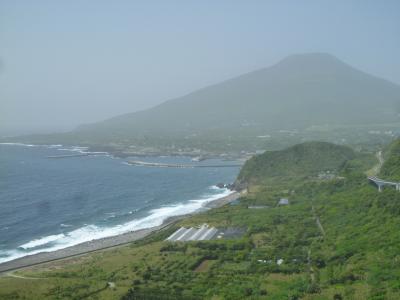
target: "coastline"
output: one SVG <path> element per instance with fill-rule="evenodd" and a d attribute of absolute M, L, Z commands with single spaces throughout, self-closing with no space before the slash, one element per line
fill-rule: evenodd
<path fill-rule="evenodd" d="M 249 158 L 249 155 L 256 153 L 248 153 L 244 156 L 242 153 L 230 152 L 215 152 L 204 150 L 200 152 L 196 151 L 174 151 L 155 148 L 149 151 L 148 147 L 144 147 L 133 150 L 126 146 L 120 145 L 116 146 L 79 143 L 78 144 L 72 143 L 65 143 L 59 144 L 53 141 L 55 143 L 36 142 L 17 139 L 0 137 L 0 145 L 12 145 L 29 147 L 70 148 L 70 151 L 82 154 L 86 154 L 87 156 L 100 154 L 107 155 L 117 158 L 124 159 L 131 157 L 158 157 L 162 156 L 183 157 L 189 157 L 193 158 L 201 156 L 203 160 L 212 159 L 220 159 L 230 161 L 235 160 L 240 161 L 244 161 Z M 63 158 L 63 155 L 59 155 L 61 156 L 56 158 Z"/>
<path fill-rule="evenodd" d="M 32 255 L 25 256 L 17 259 L 6 262 L 0 264 L 0 274 L 6 272 L 50 262 L 67 258 L 78 256 L 97 251 L 124 245 L 144 238 L 155 232 L 160 231 L 185 218 L 187 218 L 201 211 L 200 211 L 189 214 L 180 215 L 167 218 L 161 225 L 130 232 L 119 235 L 93 240 L 69 247 L 51 252 L 43 252 Z M 239 198 L 241 193 L 234 191 L 230 194 L 206 203 L 203 207 L 207 209 L 217 208 L 225 205 Z"/>

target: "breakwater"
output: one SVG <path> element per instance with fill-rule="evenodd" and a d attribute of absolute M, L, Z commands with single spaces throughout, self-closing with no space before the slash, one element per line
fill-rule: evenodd
<path fill-rule="evenodd" d="M 78 154 L 62 155 L 54 155 L 48 156 L 46 157 L 52 159 L 67 158 L 78 157 L 89 156 L 89 153 L 80 153 L 82 154 Z"/>
<path fill-rule="evenodd" d="M 158 163 L 139 161 L 134 161 L 130 160 L 126 162 L 130 165 L 137 166 L 151 167 L 166 168 L 223 168 L 236 167 L 240 167 L 243 165 L 239 164 L 218 164 L 202 165 L 182 164 L 176 164 L 162 163 Z"/>

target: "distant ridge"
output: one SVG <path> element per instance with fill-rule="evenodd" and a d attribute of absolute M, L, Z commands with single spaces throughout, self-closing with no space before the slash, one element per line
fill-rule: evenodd
<path fill-rule="evenodd" d="M 181 140 L 188 137 L 197 138 L 211 136 L 215 138 L 241 133 L 253 136 L 264 133 L 269 130 L 303 129 L 315 125 L 333 125 L 342 124 L 351 125 L 399 122 L 400 102 L 400 87 L 388 81 L 369 75 L 350 66 L 331 55 L 322 53 L 294 55 L 287 57 L 276 64 L 199 90 L 179 98 L 173 99 L 147 110 L 122 115 L 100 122 L 84 125 L 69 133 L 36 137 L 40 141 L 48 140 L 62 142 L 94 144 L 121 143 L 129 144 L 140 139 L 148 142 L 155 138 Z"/>

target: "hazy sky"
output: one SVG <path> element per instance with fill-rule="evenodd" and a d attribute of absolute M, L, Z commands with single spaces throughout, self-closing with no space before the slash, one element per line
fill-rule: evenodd
<path fill-rule="evenodd" d="M 143 109 L 203 87 L 243 73 L 270 65 L 291 54 L 309 52 L 328 52 L 358 68 L 400 84 L 400 0 L 372 1 L 321 1 L 204 1 L 148 1 L 32 1 L 0 0 L 0 131 L 58 130 L 72 128 L 78 124 L 96 121 L 122 113 Z"/>

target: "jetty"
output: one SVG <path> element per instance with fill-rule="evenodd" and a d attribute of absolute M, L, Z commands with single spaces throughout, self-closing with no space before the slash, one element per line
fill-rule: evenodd
<path fill-rule="evenodd" d="M 89 156 L 89 153 L 81 153 L 79 154 L 60 155 L 48 156 L 47 157 L 47 158 L 54 159 L 67 158 L 78 157 Z"/>
<path fill-rule="evenodd" d="M 79 157 L 90 156 L 107 155 L 108 155 L 108 152 L 82 152 L 84 153 L 67 154 L 55 155 L 51 156 L 47 156 L 47 158 L 53 159 L 68 158 Z"/>
<path fill-rule="evenodd" d="M 134 166 L 152 167 L 165 168 L 220 168 L 229 167 L 227 168 L 236 167 L 240 167 L 243 165 L 241 164 L 216 164 L 204 165 L 184 164 L 178 164 L 160 163 L 150 162 L 138 161 L 129 160 L 127 163 Z"/>

